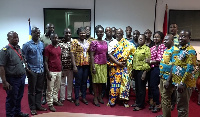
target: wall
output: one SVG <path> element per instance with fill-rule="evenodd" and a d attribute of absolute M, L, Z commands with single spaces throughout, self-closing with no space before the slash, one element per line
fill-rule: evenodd
<path fill-rule="evenodd" d="M 74 8 L 87 9 L 91 9 L 91 25 L 95 25 L 93 24 L 94 18 L 93 16 L 94 12 L 94 7 L 93 9 L 94 4 L 94 0 L 0 0 L 0 35 L 1 39 L 0 48 L 4 47 L 8 42 L 6 36 L 9 31 L 15 31 L 18 33 L 20 40 L 19 45 L 21 45 L 27 41 L 28 41 L 28 36 L 29 32 L 28 27 L 28 18 L 32 19 L 31 20 L 31 26 L 36 26 L 41 30 L 41 34 L 44 34 L 44 23 L 43 12 L 43 8 Z"/>
<path fill-rule="evenodd" d="M 103 27 L 107 27 L 107 26 L 111 27 L 115 26 L 117 28 L 122 28 L 124 31 L 127 26 L 131 26 L 133 30 L 139 30 L 143 34 L 146 29 L 150 29 L 153 33 L 154 27 L 154 10 L 155 0 L 97 0 L 96 3 L 96 12 L 95 10 L 96 16 L 96 25 L 102 25 Z"/>

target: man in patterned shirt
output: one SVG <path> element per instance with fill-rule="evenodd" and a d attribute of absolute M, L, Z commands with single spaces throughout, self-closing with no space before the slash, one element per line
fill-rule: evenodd
<path fill-rule="evenodd" d="M 60 96 L 60 102 L 64 102 L 65 98 L 65 93 L 66 91 L 65 92 L 66 86 L 65 88 L 66 80 L 66 75 L 67 77 L 67 100 L 71 102 L 75 102 L 72 99 L 72 95 L 73 79 L 73 69 L 70 53 L 70 48 L 72 39 L 71 38 L 71 29 L 67 28 L 64 31 L 65 39 L 64 37 L 63 42 L 58 44 L 58 46 L 60 46 L 62 51 L 61 55 L 62 65 L 62 75 L 61 79 Z"/>
<path fill-rule="evenodd" d="M 196 80 L 194 77 L 194 72 L 196 64 L 197 56 L 195 49 L 190 45 L 191 33 L 190 31 L 182 30 L 179 35 L 179 42 L 180 46 L 179 48 L 180 50 L 174 64 L 172 72 L 172 80 L 175 85 L 177 88 L 177 103 L 178 117 L 188 117 L 188 113 L 189 103 L 190 97 L 192 93 L 192 88 L 196 86 Z"/>
<path fill-rule="evenodd" d="M 174 84 L 173 86 L 170 73 L 172 66 L 172 65 L 176 58 L 179 51 L 179 50 L 175 45 L 174 47 L 173 39 L 173 35 L 171 34 L 167 34 L 169 35 L 166 35 L 163 42 L 167 48 L 165 51 L 164 51 L 162 60 L 160 62 L 160 77 L 161 77 L 160 81 L 160 85 L 161 99 L 162 109 L 163 115 L 156 116 L 159 117 L 171 117 L 171 96 L 174 88 Z"/>

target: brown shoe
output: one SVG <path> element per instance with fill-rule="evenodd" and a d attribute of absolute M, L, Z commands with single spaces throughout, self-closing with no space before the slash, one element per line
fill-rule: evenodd
<path fill-rule="evenodd" d="M 57 110 L 53 107 L 55 106 L 49 106 L 49 110 L 53 112 L 55 112 Z"/>
<path fill-rule="evenodd" d="M 31 115 L 37 115 L 37 114 L 36 110 L 31 110 Z"/>
<path fill-rule="evenodd" d="M 53 102 L 53 105 L 58 106 L 63 106 L 63 104 L 59 101 L 55 102 Z"/>

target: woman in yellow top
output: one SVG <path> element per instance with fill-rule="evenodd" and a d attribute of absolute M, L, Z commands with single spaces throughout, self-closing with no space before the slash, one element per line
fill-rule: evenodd
<path fill-rule="evenodd" d="M 86 95 L 87 83 L 89 67 L 89 55 L 88 51 L 89 51 L 90 42 L 85 39 L 86 38 L 86 34 L 85 29 L 84 27 L 80 27 L 79 29 L 78 27 L 77 33 L 79 36 L 79 38 L 72 41 L 71 52 L 71 56 L 72 60 L 73 68 L 75 79 L 75 88 L 74 86 L 75 94 L 75 105 L 78 106 L 79 106 L 79 90 L 81 90 L 82 95 L 82 100 L 84 104 L 88 105 L 88 101 L 86 99 Z M 81 89 L 80 88 L 81 86 Z"/>

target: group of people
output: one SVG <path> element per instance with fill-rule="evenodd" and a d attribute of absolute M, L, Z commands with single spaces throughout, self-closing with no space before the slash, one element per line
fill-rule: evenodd
<path fill-rule="evenodd" d="M 115 106 L 116 100 L 120 100 L 126 108 L 130 106 L 128 103 L 130 94 L 131 80 L 135 81 L 134 85 L 136 97 L 135 103 L 131 105 L 134 111 L 138 111 L 145 108 L 146 85 L 148 81 L 148 90 L 149 108 L 154 114 L 162 108 L 163 115 L 157 117 L 171 117 L 171 110 L 177 102 L 178 117 L 188 117 L 189 100 L 192 92 L 192 89 L 195 85 L 196 80 L 193 75 L 197 59 L 196 51 L 190 44 L 191 32 L 187 30 L 182 30 L 178 36 L 177 31 L 177 24 L 171 24 L 169 28 L 169 34 L 164 35 L 160 30 L 153 34 L 153 40 L 151 40 L 152 32 L 148 29 L 142 34 L 137 30 L 132 32 L 132 28 L 129 26 L 126 27 L 126 38 L 124 38 L 124 32 L 121 28 L 109 27 L 104 28 L 100 25 L 95 27 L 95 31 L 97 38 L 95 39 L 90 36 L 90 26 L 78 28 L 77 33 L 80 36 L 76 39 L 71 39 L 71 29 L 68 28 L 64 29 L 64 38 L 60 40 L 54 30 L 54 25 L 50 23 L 46 25 L 46 33 L 40 37 L 40 29 L 34 26 L 31 31 L 32 39 L 23 45 L 21 50 L 18 44 L 19 40 L 18 34 L 11 30 L 7 35 L 9 44 L 0 51 L 0 75 L 2 79 L 3 87 L 6 91 L 7 95 L 6 100 L 6 116 L 11 117 L 15 116 L 20 117 L 28 117 L 29 115 L 21 112 L 21 100 L 23 96 L 25 79 L 26 75 L 28 78 L 28 101 L 30 110 L 32 115 L 36 115 L 38 111 L 46 111 L 48 110 L 40 105 L 47 103 L 50 111 L 55 112 L 56 110 L 54 106 L 62 106 L 65 100 L 75 103 L 76 107 L 80 105 L 79 98 L 81 97 L 84 104 L 89 105 L 86 97 L 87 83 L 88 77 L 90 80 L 90 93 L 94 95 L 93 104 L 98 107 L 104 103 L 103 96 L 107 94 L 109 98 L 107 106 Z M 75 77 L 75 83 L 74 87 L 75 99 L 72 98 L 73 82 Z M 67 78 L 67 95 L 65 98 L 66 92 L 66 76 Z M 103 38 L 105 32 L 106 38 Z M 57 95 L 60 90 L 60 96 Z M 161 95 L 161 103 L 160 100 L 160 93 Z"/>

